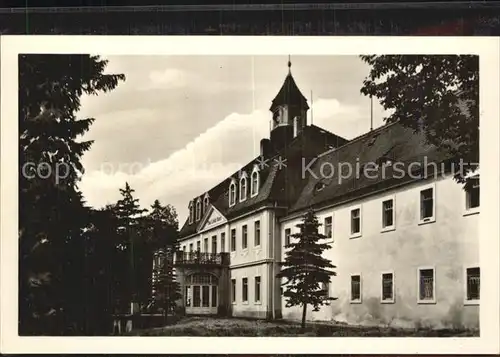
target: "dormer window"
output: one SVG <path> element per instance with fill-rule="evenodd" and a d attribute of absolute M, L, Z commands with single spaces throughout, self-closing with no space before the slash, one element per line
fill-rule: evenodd
<path fill-rule="evenodd" d="M 246 200 L 247 192 L 247 180 L 246 173 L 243 173 L 242 178 L 241 176 L 240 181 L 239 192 L 240 202 Z"/>
<path fill-rule="evenodd" d="M 259 173 L 257 167 L 255 167 L 251 175 L 251 197 L 253 197 L 257 195 L 259 190 L 259 178 L 260 180 Z"/>
<path fill-rule="evenodd" d="M 196 221 L 200 220 L 201 218 L 201 208 L 202 208 L 201 204 L 201 200 L 199 198 L 196 203 Z"/>
<path fill-rule="evenodd" d="M 235 205 L 236 201 L 236 184 L 233 179 L 233 181 L 231 181 L 229 188 L 229 206 L 231 206 Z"/>
<path fill-rule="evenodd" d="M 190 224 L 193 223 L 194 217 L 194 207 L 192 202 L 190 202 L 189 207 L 189 222 Z"/>
<path fill-rule="evenodd" d="M 209 204 L 209 198 L 208 194 L 204 197 L 203 206 L 203 212 L 206 212 L 208 208 Z"/>

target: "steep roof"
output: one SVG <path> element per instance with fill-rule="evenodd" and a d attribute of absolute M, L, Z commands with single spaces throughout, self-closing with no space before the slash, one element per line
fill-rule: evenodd
<path fill-rule="evenodd" d="M 419 170 L 415 163 L 419 163 L 422 168 L 424 164 L 434 162 L 438 164 L 449 158 L 449 154 L 432 145 L 426 144 L 424 134 L 416 133 L 412 129 L 405 127 L 398 123 L 385 125 L 361 136 L 351 140 L 344 145 L 336 149 L 330 150 L 317 157 L 306 174 L 308 180 L 297 200 L 291 204 L 289 214 L 308 208 L 338 203 L 353 197 L 372 192 L 381 189 L 416 180 L 418 176 L 413 175 Z M 371 170 L 376 164 L 380 165 L 388 160 L 392 162 L 392 166 L 380 167 L 377 171 Z M 357 167 L 362 169 L 367 166 L 368 174 L 358 173 Z M 333 166 L 334 172 L 329 171 Z M 349 166 L 352 170 L 349 175 Z M 412 175 L 406 174 L 412 171 Z"/>
<path fill-rule="evenodd" d="M 269 110 L 273 111 L 277 106 L 289 104 L 294 104 L 302 106 L 305 110 L 309 109 L 307 102 L 307 100 L 298 87 L 290 71 L 285 79 L 284 83 L 276 96 L 272 101 L 272 104 Z"/>
<path fill-rule="evenodd" d="M 267 165 L 259 169 L 260 181 L 258 194 L 252 198 L 248 193 L 246 200 L 241 202 L 237 199 L 234 206 L 229 207 L 229 186 L 232 179 L 239 180 L 240 172 L 246 172 L 249 177 L 260 156 L 253 159 L 239 170 L 208 191 L 210 198 L 210 203 L 228 219 L 238 216 L 267 203 L 276 203 L 281 206 L 288 207 L 290 202 L 295 201 L 301 192 L 306 182 L 301 176 L 302 157 L 311 159 L 331 147 L 347 142 L 345 139 L 315 126 L 306 126 L 302 132 L 290 142 L 288 146 L 267 157 Z M 195 233 L 198 225 L 203 219 L 189 223 L 189 217 L 181 228 L 180 236 L 185 237 Z M 281 156 L 285 161 L 285 166 L 280 167 L 275 164 L 275 159 Z M 202 199 L 205 193 L 198 196 Z"/>

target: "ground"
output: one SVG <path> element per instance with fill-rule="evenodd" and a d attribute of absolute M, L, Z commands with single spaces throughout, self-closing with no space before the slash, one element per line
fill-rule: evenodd
<path fill-rule="evenodd" d="M 196 317 L 187 317 L 172 325 L 156 328 L 134 331 L 131 335 L 148 336 L 283 336 L 300 336 L 311 337 L 315 336 L 330 337 L 394 337 L 398 336 L 405 337 L 466 337 L 479 335 L 478 331 L 436 330 L 422 329 L 418 330 L 410 329 L 398 329 L 386 327 L 371 327 L 351 326 L 335 323 L 308 323 L 305 331 L 301 331 L 299 323 L 290 321 L 275 321 L 253 320 L 234 318 Z"/>

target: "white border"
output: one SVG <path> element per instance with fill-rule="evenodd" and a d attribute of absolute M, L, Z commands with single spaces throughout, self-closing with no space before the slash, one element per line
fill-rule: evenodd
<path fill-rule="evenodd" d="M 380 201 L 381 217 L 381 233 L 388 232 L 396 230 L 396 196 L 394 193 L 393 195 L 389 195 L 381 198 Z M 384 227 L 384 207 L 383 202 L 391 200 L 392 200 L 392 206 L 393 204 L 392 211 L 392 225 Z"/>
<path fill-rule="evenodd" d="M 362 204 L 358 204 L 360 205 L 355 205 L 350 207 L 349 210 L 349 238 L 352 239 L 358 238 L 362 237 L 363 231 L 363 215 Z M 358 209 L 359 211 L 359 231 L 353 233 L 352 230 L 352 222 L 353 224 L 352 217 L 352 212 Z"/>
<path fill-rule="evenodd" d="M 500 249 L 499 240 L 490 238 L 499 236 L 499 153 L 498 140 L 500 124 L 499 97 L 499 39 L 492 37 L 335 37 L 331 36 L 303 37 L 260 36 L 256 37 L 214 36 L 57 36 L 2 36 L 0 52 L 1 60 L 1 150 L 1 241 L 0 258 L 1 309 L 0 313 L 1 349 L 3 353 L 107 353 L 227 353 L 235 349 L 249 353 L 304 353 L 308 354 L 333 352 L 341 354 L 370 353 L 419 353 L 424 354 L 447 353 L 474 354 L 499 352 L 499 266 L 498 253 Z M 185 337 L 169 337 L 167 344 L 165 338 L 149 337 L 146 344 L 142 337 L 17 337 L 17 258 L 18 223 L 14 212 L 18 212 L 18 181 L 16 173 L 18 169 L 17 102 L 17 58 L 19 53 L 95 53 L 104 55 L 169 55 L 182 54 L 257 55 L 358 55 L 361 48 L 365 54 L 452 54 L 464 53 L 480 55 L 480 112 L 481 116 L 480 149 L 482 176 L 481 204 L 484 208 L 480 218 L 480 263 L 483 283 L 480 316 L 481 332 L 478 338 L 325 338 L 262 338 L 255 344 L 255 338 L 219 337 L 211 343 L 211 338 Z"/>

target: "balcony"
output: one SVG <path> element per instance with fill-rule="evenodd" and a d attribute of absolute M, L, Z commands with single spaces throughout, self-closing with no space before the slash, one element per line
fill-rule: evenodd
<path fill-rule="evenodd" d="M 200 265 L 223 266 L 229 265 L 229 253 L 219 253 L 193 252 L 187 252 L 179 251 L 175 253 L 174 265 Z"/>

